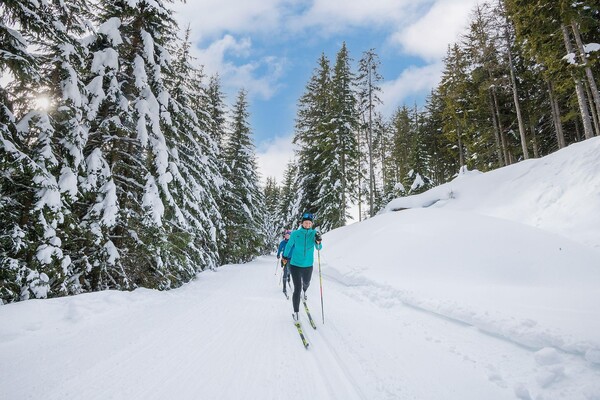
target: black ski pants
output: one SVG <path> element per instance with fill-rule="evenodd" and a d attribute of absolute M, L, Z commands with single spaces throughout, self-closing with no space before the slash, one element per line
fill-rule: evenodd
<path fill-rule="evenodd" d="M 286 293 L 287 292 L 286 288 L 289 282 L 290 278 L 290 267 L 289 263 L 287 263 L 284 265 L 282 264 L 283 275 L 282 276 L 283 288 L 283 292 Z"/>
<path fill-rule="evenodd" d="M 294 285 L 294 289 L 292 298 L 293 302 L 293 306 L 294 312 L 299 312 L 299 308 L 301 291 L 306 291 L 309 286 L 313 270 L 313 266 L 307 267 L 301 267 L 290 265 L 290 271 Z"/>

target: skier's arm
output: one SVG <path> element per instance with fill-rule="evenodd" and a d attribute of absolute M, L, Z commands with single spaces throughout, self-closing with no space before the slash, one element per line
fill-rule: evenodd
<path fill-rule="evenodd" d="M 292 235 L 290 235 L 290 238 L 283 251 L 283 257 L 289 259 L 291 258 L 291 253 L 293 249 L 295 242 L 295 234 L 294 236 L 292 232 Z"/>
<path fill-rule="evenodd" d="M 322 248 L 322 237 L 320 232 L 319 231 L 315 231 L 315 247 L 317 250 L 321 250 Z"/>

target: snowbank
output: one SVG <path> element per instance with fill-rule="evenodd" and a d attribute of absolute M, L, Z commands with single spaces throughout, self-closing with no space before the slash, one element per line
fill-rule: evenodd
<path fill-rule="evenodd" d="M 461 174 L 451 182 L 439 186 L 421 194 L 395 199 L 384 208 L 384 212 L 411 208 L 432 207 L 455 210 L 460 210 L 514 221 L 559 234 L 586 245 L 600 249 L 600 138 L 594 138 L 570 146 L 543 158 L 525 161 L 486 173 L 473 173 Z"/>
<path fill-rule="evenodd" d="M 364 287 L 377 302 L 401 303 L 472 325 L 483 331 L 534 349 L 551 347 L 582 356 L 591 362 L 600 363 L 600 252 L 600 137 L 567 147 L 545 158 L 523 162 L 487 173 L 464 172 L 451 182 L 418 195 L 395 199 L 375 218 L 330 232 L 324 237 L 328 247 L 323 259 L 329 276 L 346 285 Z"/>

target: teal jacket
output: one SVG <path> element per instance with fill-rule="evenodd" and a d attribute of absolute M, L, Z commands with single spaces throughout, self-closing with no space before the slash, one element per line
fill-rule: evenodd
<path fill-rule="evenodd" d="M 313 229 L 300 228 L 292 232 L 283 254 L 284 257 L 290 260 L 290 265 L 300 267 L 309 267 L 313 266 L 314 254 L 314 249 L 321 250 L 323 244 L 315 244 L 315 237 L 316 231 Z"/>

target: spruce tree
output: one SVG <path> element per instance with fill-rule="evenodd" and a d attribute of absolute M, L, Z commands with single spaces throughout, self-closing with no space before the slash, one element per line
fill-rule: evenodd
<path fill-rule="evenodd" d="M 295 230 L 298 221 L 298 217 L 302 211 L 301 211 L 299 207 L 300 198 L 297 185 L 297 175 L 298 167 L 294 161 L 290 161 L 287 165 L 284 175 L 284 179 L 280 191 L 278 211 L 279 219 L 279 225 L 285 229 Z"/>
<path fill-rule="evenodd" d="M 320 155 L 319 161 L 323 168 L 318 184 L 318 199 L 315 205 L 317 206 L 322 227 L 325 231 L 345 225 L 348 215 L 347 210 L 351 201 L 356 198 L 356 185 L 358 178 L 358 151 L 356 137 L 356 131 L 358 127 L 358 119 L 354 86 L 354 75 L 351 70 L 351 60 L 345 42 L 337 54 L 331 81 L 331 99 L 330 103 L 331 117 L 328 129 L 323 139 L 323 151 Z"/>
<path fill-rule="evenodd" d="M 0 57 L 0 72 L 8 72 L 14 79 L 6 89 L 0 87 L 0 121 L 1 149 L 0 164 L 5 172 L 0 183 L 2 220 L 1 240 L 3 251 L 0 261 L 2 288 L 1 295 L 4 301 L 78 293 L 83 290 L 78 279 L 86 269 L 85 258 L 76 250 L 84 245 L 76 242 L 83 236 L 73 212 L 73 203 L 78 197 L 77 177 L 82 170 L 83 161 L 82 150 L 87 134 L 84 118 L 85 103 L 83 93 L 84 89 L 80 77 L 83 66 L 84 51 L 78 38 L 85 33 L 87 24 L 83 19 L 87 14 L 84 1 L 73 1 L 57 3 L 19 2 L 5 1 L 0 10 L 0 34 L 7 49 Z M 30 54 L 27 49 L 30 44 L 38 50 L 38 54 Z M 44 98 L 46 104 L 34 104 Z"/>
<path fill-rule="evenodd" d="M 279 235 L 284 228 L 281 226 L 278 207 L 282 190 L 278 186 L 275 177 L 267 177 L 266 184 L 264 188 L 265 210 L 265 223 L 268 235 L 267 238 L 267 246 L 271 248 L 276 247 L 278 243 Z"/>
<path fill-rule="evenodd" d="M 380 64 L 379 58 L 373 48 L 368 51 L 364 52 L 362 57 L 359 61 L 358 75 L 357 77 L 359 109 L 366 124 L 365 130 L 366 136 L 367 152 L 369 199 L 369 216 L 373 216 L 375 212 L 375 204 L 376 188 L 375 169 L 376 167 L 374 159 L 376 156 L 377 150 L 374 146 L 378 139 L 374 137 L 374 117 L 376 106 L 383 103 L 377 94 L 382 91 L 379 85 L 383 78 L 379 72 Z"/>
<path fill-rule="evenodd" d="M 298 190 L 297 195 L 299 199 L 297 209 L 301 212 L 311 212 L 317 214 L 319 219 L 322 215 L 320 193 L 321 181 L 329 160 L 325 158 L 328 144 L 325 137 L 333 130 L 331 123 L 332 117 L 331 71 L 328 58 L 322 54 L 302 96 L 299 100 L 295 128 L 294 143 L 299 146 L 297 166 L 297 179 L 296 186 Z"/>
<path fill-rule="evenodd" d="M 223 230 L 218 206 L 220 185 L 223 179 L 219 167 L 219 147 L 205 129 L 207 124 L 202 122 L 202 117 L 206 116 L 205 112 L 207 100 L 198 105 L 197 100 L 204 91 L 201 81 L 202 75 L 192 64 L 193 60 L 189 53 L 190 46 L 188 29 L 184 40 L 174 51 L 175 56 L 169 81 L 169 89 L 172 94 L 169 109 L 173 120 L 167 140 L 172 161 L 168 167 L 174 178 L 171 188 L 175 203 L 178 207 L 173 207 L 174 213 L 167 216 L 169 225 L 173 226 L 169 241 L 180 255 L 182 261 L 180 282 L 186 282 L 197 272 L 206 268 L 215 269 L 219 264 L 219 257 L 217 245 L 217 232 Z"/>
<path fill-rule="evenodd" d="M 181 255 L 169 241 L 172 226 L 167 224 L 165 216 L 181 213 L 168 187 L 174 178 L 169 168 L 170 159 L 166 136 L 173 132 L 173 121 L 169 109 L 171 97 L 165 85 L 163 74 L 170 74 L 170 56 L 168 49 L 174 40 L 175 24 L 163 1 L 130 3 L 113 0 L 99 1 L 98 17 L 100 26 L 90 45 L 92 58 L 88 80 L 91 125 L 86 154 L 88 158 L 88 188 L 91 201 L 85 219 L 97 238 L 95 242 L 100 251 L 95 251 L 90 283 L 95 291 L 109 287 L 128 288 L 139 286 L 169 288 L 180 279 Z"/>
<path fill-rule="evenodd" d="M 198 111 L 203 114 L 206 122 L 206 130 L 210 138 L 217 144 L 219 156 L 217 162 L 221 176 L 228 175 L 228 165 L 223 161 L 224 148 L 226 141 L 226 121 L 227 107 L 225 103 L 225 95 L 222 90 L 219 75 L 216 74 L 210 77 L 208 85 L 204 89 L 204 96 L 206 103 L 199 103 Z M 231 193 L 232 189 L 231 182 L 225 179 L 220 182 L 219 191 L 216 196 L 220 213 L 222 213 L 226 206 L 225 201 L 233 196 Z M 227 240 L 226 231 L 223 227 L 226 222 L 221 221 L 221 228 L 217 230 L 217 242 L 221 263 L 224 262 L 224 255 L 227 251 Z"/>
<path fill-rule="evenodd" d="M 249 116 L 246 90 L 241 90 L 238 95 L 232 111 L 230 131 L 224 152 L 224 158 L 227 168 L 224 178 L 231 184 L 231 190 L 224 194 L 225 198 L 222 214 L 224 219 L 226 234 L 226 245 L 224 249 L 223 260 L 227 263 L 247 262 L 256 256 L 262 254 L 268 249 L 266 217 L 264 196 L 259 186 L 259 182 L 254 145 L 252 141 L 250 127 L 248 122 Z"/>

